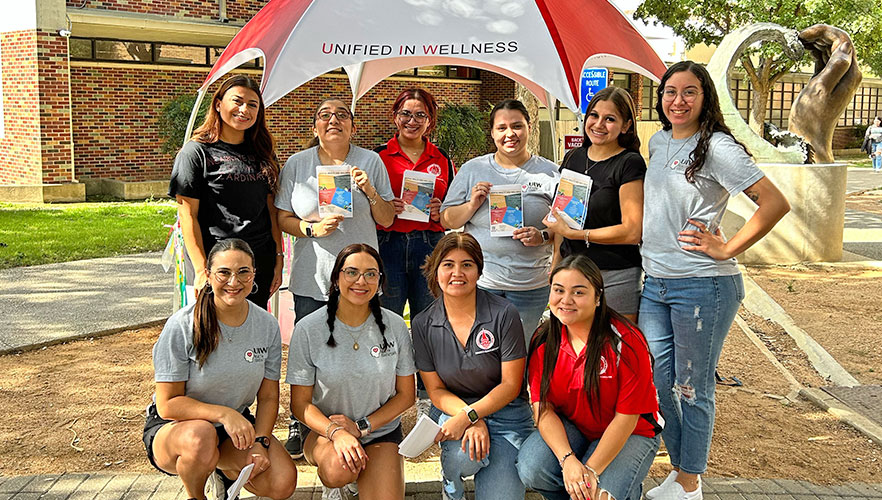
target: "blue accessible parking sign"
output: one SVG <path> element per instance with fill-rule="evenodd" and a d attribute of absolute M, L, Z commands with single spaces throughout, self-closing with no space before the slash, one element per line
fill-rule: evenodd
<path fill-rule="evenodd" d="M 607 86 L 608 76 L 608 69 L 604 68 L 585 68 L 582 72 L 581 76 L 580 95 L 581 93 L 580 105 L 581 113 L 585 114 L 588 104 L 595 94 Z"/>

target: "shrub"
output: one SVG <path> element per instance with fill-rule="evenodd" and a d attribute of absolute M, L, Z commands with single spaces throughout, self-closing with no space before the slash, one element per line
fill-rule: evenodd
<path fill-rule="evenodd" d="M 444 105 L 439 109 L 438 120 L 433 136 L 433 143 L 447 151 L 457 167 L 470 158 L 487 151 L 487 122 L 490 112 L 483 112 L 474 106 L 449 104 Z"/>
<path fill-rule="evenodd" d="M 197 96 L 182 95 L 174 98 L 165 104 L 161 110 L 158 122 L 160 137 L 164 138 L 161 148 L 162 152 L 174 156 L 183 145 L 188 121 Z M 211 96 L 206 96 L 201 103 L 194 128 L 201 124 L 205 117 Z"/>

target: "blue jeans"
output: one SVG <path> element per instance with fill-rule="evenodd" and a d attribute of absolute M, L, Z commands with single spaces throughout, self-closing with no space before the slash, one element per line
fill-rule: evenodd
<path fill-rule="evenodd" d="M 623 447 L 608 466 L 598 477 L 600 489 L 606 491 L 617 500 L 639 500 L 642 495 L 642 483 L 648 473 L 660 444 L 660 436 L 650 437 L 631 435 Z M 566 492 L 561 469 L 558 459 L 536 429 L 524 443 L 518 455 L 517 469 L 522 482 L 528 487 L 538 492 L 545 498 L 551 500 L 567 500 L 571 498 Z M 600 440 L 591 441 L 568 419 L 560 417 L 565 429 L 568 441 L 575 455 L 582 463 L 586 463 L 595 450 Z"/>
<path fill-rule="evenodd" d="M 872 159 L 872 163 L 874 171 L 882 170 L 882 142 L 875 142 L 871 144 L 871 149 L 875 154 Z"/>
<path fill-rule="evenodd" d="M 529 344 L 533 334 L 536 329 L 547 306 L 550 292 L 550 285 L 532 290 L 511 290 L 483 289 L 489 292 L 507 299 L 517 308 L 523 326 L 526 345 L 529 349 Z"/>
<path fill-rule="evenodd" d="M 525 495 L 525 487 L 519 478 L 515 464 L 521 445 L 533 430 L 532 412 L 528 403 L 519 397 L 506 406 L 491 415 L 484 417 L 490 436 L 490 447 L 488 455 L 482 461 L 473 461 L 461 448 L 461 441 L 441 441 L 442 486 L 450 499 L 457 500 L 464 498 L 464 478 L 474 475 L 475 489 L 475 498 L 479 500 L 504 500 L 523 499 Z M 440 426 L 452 417 L 433 408 L 431 414 L 439 415 L 437 420 Z"/>
<path fill-rule="evenodd" d="M 379 230 L 378 235 L 379 253 L 381 257 L 386 277 L 386 284 L 384 292 L 380 298 L 382 306 L 401 316 L 404 312 L 405 302 L 410 302 L 410 318 L 412 319 L 434 301 L 420 268 L 445 233 L 425 230 L 406 233 Z"/>
<path fill-rule="evenodd" d="M 639 325 L 647 340 L 654 359 L 654 379 L 665 424 L 662 434 L 672 465 L 687 473 L 702 475 L 706 470 L 715 416 L 715 372 L 724 341 L 744 296 L 743 282 L 740 274 L 731 276 L 667 279 L 646 276 L 639 310 Z"/>

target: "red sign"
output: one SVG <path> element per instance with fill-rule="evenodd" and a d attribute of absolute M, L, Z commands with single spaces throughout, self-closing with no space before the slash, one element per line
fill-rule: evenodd
<path fill-rule="evenodd" d="M 565 150 L 575 149 L 582 146 L 584 138 L 582 135 L 564 135 L 564 146 Z"/>

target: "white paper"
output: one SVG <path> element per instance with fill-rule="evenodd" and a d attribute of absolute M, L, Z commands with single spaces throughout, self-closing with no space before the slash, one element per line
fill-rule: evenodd
<path fill-rule="evenodd" d="M 433 196 L 436 175 L 430 173 L 405 170 L 403 176 L 400 197 L 404 202 L 404 211 L 396 216 L 400 219 L 411 220 L 421 222 L 428 222 L 430 219 L 430 212 L 426 205 Z"/>
<path fill-rule="evenodd" d="M 593 180 L 588 176 L 565 168 L 561 173 L 560 181 L 556 190 L 555 198 L 552 204 L 552 208 L 556 208 L 564 221 L 570 228 L 578 230 L 584 228 L 587 212 L 588 201 Z M 551 212 L 549 218 L 553 223 L 556 219 Z"/>
<path fill-rule="evenodd" d="M 515 229 L 524 227 L 523 206 L 523 195 L 522 186 L 518 184 L 511 184 L 507 185 L 493 185 L 490 190 L 489 197 L 490 237 L 511 237 Z"/>
<path fill-rule="evenodd" d="M 253 468 L 254 468 L 254 464 L 252 463 L 244 467 L 241 471 L 237 479 L 230 487 L 227 491 L 227 500 L 236 500 L 242 488 L 247 481 Z"/>
<path fill-rule="evenodd" d="M 341 215 L 345 218 L 351 218 L 353 214 L 353 194 L 356 188 L 354 180 L 350 174 L 351 167 L 347 165 L 333 165 L 329 166 L 319 165 L 316 169 L 319 197 L 318 215 L 323 218 L 332 215 Z"/>
<path fill-rule="evenodd" d="M 418 420 L 411 431 L 402 441 L 399 445 L 399 454 L 408 458 L 414 458 L 420 455 L 434 443 L 434 440 L 441 428 L 439 425 L 432 420 L 425 414 L 421 414 Z"/>

